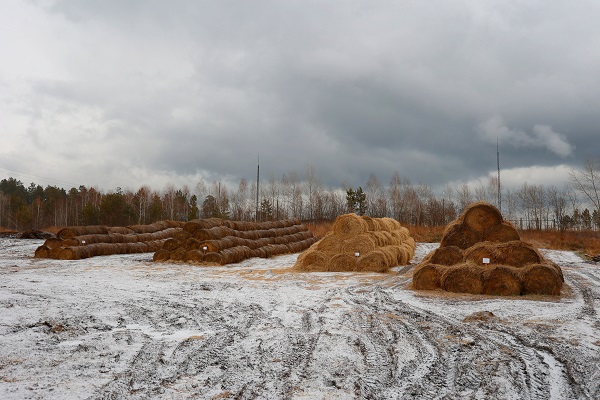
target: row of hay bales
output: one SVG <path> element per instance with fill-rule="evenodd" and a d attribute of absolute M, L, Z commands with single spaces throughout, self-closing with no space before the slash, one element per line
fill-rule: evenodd
<path fill-rule="evenodd" d="M 517 230 L 508 222 L 504 220 L 499 210 L 491 204 L 478 202 L 467 207 L 456 221 L 448 225 L 445 231 L 439 248 L 429 253 L 415 269 L 413 276 L 413 288 L 420 290 L 429 290 L 442 289 L 450 292 L 495 295 L 523 295 L 530 294 L 559 295 L 564 278 L 559 266 L 543 257 L 531 244 L 521 241 Z"/>
<path fill-rule="evenodd" d="M 287 253 L 298 253 L 309 247 L 318 240 L 298 219 L 260 222 L 234 221 L 214 219 L 194 220 L 189 222 L 184 225 L 182 230 L 166 241 L 160 249 L 156 251 L 153 257 L 153 261 L 173 261 L 199 264 L 222 265 L 240 262 L 246 259 L 256 257 L 266 258 Z"/>
<path fill-rule="evenodd" d="M 374 218 L 352 214 L 346 214 L 337 217 L 330 233 L 299 256 L 294 266 L 296 270 L 309 272 L 314 271 L 332 272 L 343 271 L 386 272 L 395 266 L 408 264 L 415 252 L 415 243 L 407 228 L 401 226 L 399 222 L 390 218 Z"/>
<path fill-rule="evenodd" d="M 112 227 L 100 225 L 78 226 L 67 227 L 60 230 L 55 237 L 46 239 L 43 245 L 39 246 L 35 252 L 35 258 L 49 258 L 67 260 L 83 259 L 96 256 L 119 254 L 126 254 L 154 252 L 161 248 L 164 242 L 182 230 L 185 222 L 166 220 L 151 224 L 141 225 L 132 225 L 125 227 Z"/>

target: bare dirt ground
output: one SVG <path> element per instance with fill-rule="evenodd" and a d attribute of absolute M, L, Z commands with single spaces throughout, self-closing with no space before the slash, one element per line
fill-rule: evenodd
<path fill-rule="evenodd" d="M 164 399 L 254 399 L 401 399 L 410 398 L 483 399 L 600 399 L 600 266 L 585 263 L 571 252 L 544 251 L 545 255 L 562 266 L 566 281 L 561 298 L 539 297 L 507 298 L 409 290 L 412 266 L 396 268 L 393 274 L 295 273 L 288 270 L 298 255 L 288 255 L 266 260 L 252 259 L 229 267 L 207 267 L 151 262 L 151 254 L 109 256 L 77 261 L 64 261 L 32 258 L 35 249 L 43 241 L 0 238 L 0 398 L 5 399 Z M 419 243 L 413 264 L 437 245 Z"/>

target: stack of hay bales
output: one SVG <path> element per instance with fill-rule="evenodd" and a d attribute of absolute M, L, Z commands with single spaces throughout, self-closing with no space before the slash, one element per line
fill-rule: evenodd
<path fill-rule="evenodd" d="M 530 294 L 559 295 L 564 280 L 562 272 L 559 266 L 546 259 L 530 244 L 521 241 L 518 232 L 509 222 L 505 221 L 497 208 L 485 202 L 477 202 L 466 208 L 458 219 L 447 226 L 439 248 L 429 253 L 415 269 L 413 276 L 413 288 L 420 290 L 430 290 L 441 289 L 452 292 L 497 295 L 523 295 Z"/>
<path fill-rule="evenodd" d="M 299 256 L 294 268 L 301 271 L 321 271 L 325 272 L 344 271 L 388 272 L 391 267 L 408 264 L 414 254 L 415 242 L 408 230 L 395 220 L 390 218 L 373 218 L 351 214 L 346 214 L 337 217 L 331 232 Z"/>
<path fill-rule="evenodd" d="M 67 227 L 60 230 L 55 238 L 48 238 L 43 245 L 38 247 L 35 252 L 35 258 L 48 258 L 68 260 L 75 260 L 104 255 L 154 252 L 160 248 L 166 240 L 172 237 L 182 230 L 184 222 L 167 220 L 145 225 L 133 225 L 126 227 L 109 227 L 100 225 Z"/>
<path fill-rule="evenodd" d="M 153 261 L 173 261 L 211 265 L 217 264 L 222 265 L 236 263 L 252 257 L 267 258 L 273 256 L 290 253 L 298 253 L 309 247 L 318 240 L 313 233 L 296 219 L 261 222 L 231 221 L 213 218 L 214 219 L 194 220 L 185 224 L 182 230 L 164 243 L 161 249 L 157 250 L 153 257 Z"/>

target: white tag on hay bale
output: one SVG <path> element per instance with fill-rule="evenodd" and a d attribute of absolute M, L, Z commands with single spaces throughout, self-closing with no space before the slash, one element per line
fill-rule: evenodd
<path fill-rule="evenodd" d="M 490 258 L 483 258 L 483 264 L 490 264 Z"/>
<path fill-rule="evenodd" d="M 355 252 L 355 256 L 358 257 L 360 256 L 360 252 Z"/>

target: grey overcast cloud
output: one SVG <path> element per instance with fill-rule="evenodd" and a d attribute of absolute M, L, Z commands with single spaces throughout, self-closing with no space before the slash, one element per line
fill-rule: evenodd
<path fill-rule="evenodd" d="M 169 183 L 193 187 L 199 179 L 236 184 L 242 178 L 254 180 L 258 155 L 264 179 L 295 171 L 301 177 L 311 165 L 326 186 L 363 185 L 372 173 L 385 185 L 396 172 L 403 178 L 440 189 L 445 183 L 487 182 L 496 172 L 496 143 L 500 148 L 502 180 L 506 187 L 528 184 L 564 185 L 570 171 L 600 152 L 600 1 L 531 0 L 394 1 L 228 0 L 212 1 L 0 0 L 0 177 L 68 187 L 83 185 L 109 190 L 147 185 L 159 190 Z"/>

